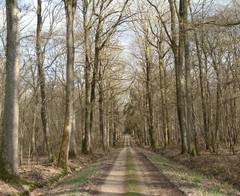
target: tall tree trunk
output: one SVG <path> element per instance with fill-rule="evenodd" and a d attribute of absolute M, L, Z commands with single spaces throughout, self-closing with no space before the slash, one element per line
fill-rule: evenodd
<path fill-rule="evenodd" d="M 18 157 L 18 132 L 19 116 L 18 93 L 19 67 L 19 12 L 18 7 L 17 0 L 6 0 L 7 27 L 7 41 L 6 64 L 6 72 L 5 95 L 4 103 L 3 124 L 3 130 L 1 152 L 1 167 L 8 173 L 14 175 L 18 175 L 18 166 L 19 162 Z"/>
<path fill-rule="evenodd" d="M 183 64 L 184 66 L 184 52 L 185 48 L 184 41 L 184 32 L 185 34 L 184 25 L 184 4 L 184 0 L 180 0 L 179 13 L 179 41 L 177 36 L 176 17 L 176 12 L 174 2 L 174 0 L 168 0 L 170 8 L 171 16 L 171 32 L 172 36 L 171 45 L 174 56 L 176 84 L 176 89 L 177 99 L 176 101 L 178 118 L 179 126 L 181 137 L 181 149 L 182 153 L 186 153 L 188 149 L 187 134 L 186 130 L 187 130 L 185 111 L 185 103 L 184 96 L 185 82 Z"/>
<path fill-rule="evenodd" d="M 96 97 L 96 86 L 98 79 L 99 65 L 99 59 L 100 51 L 98 47 L 98 35 L 96 35 L 95 42 L 95 49 L 94 60 L 93 71 L 91 85 L 90 103 L 90 134 L 92 134 L 93 130 L 94 116 L 94 112 Z"/>
<path fill-rule="evenodd" d="M 190 58 L 190 46 L 189 42 L 188 23 L 188 1 L 189 0 L 185 1 L 183 6 L 184 14 L 183 18 L 184 26 L 184 45 L 185 49 L 184 50 L 185 55 L 184 53 L 185 63 L 184 61 L 185 69 L 185 79 L 186 83 L 185 90 L 185 95 L 186 99 L 185 101 L 187 125 L 187 129 L 188 149 L 188 153 L 192 155 L 192 156 L 196 156 L 197 154 L 197 149 L 195 141 L 194 143 L 195 135 L 197 135 L 193 132 L 195 131 L 194 126 L 196 125 L 192 124 L 196 121 L 193 121 L 193 110 L 192 91 L 192 81 L 191 72 L 192 68 Z"/>
<path fill-rule="evenodd" d="M 19 116 L 22 116 L 22 120 L 20 117 L 20 121 L 18 121 L 22 123 L 18 123 L 23 126 L 19 126 L 19 135 L 18 133 L 19 137 L 19 165 L 21 166 L 23 163 L 23 152 L 24 138 L 24 134 L 23 132 L 26 127 L 26 125 L 24 124 L 26 124 L 24 115 L 20 114 Z M 24 113 L 24 110 L 23 111 Z"/>
<path fill-rule="evenodd" d="M 72 127 L 70 139 L 70 144 L 69 153 L 69 157 L 74 158 L 76 158 L 77 154 L 77 150 L 76 137 L 76 115 L 74 110 L 73 112 L 72 123 Z"/>
<path fill-rule="evenodd" d="M 104 110 L 103 101 L 104 97 L 103 86 L 102 75 L 101 71 L 101 67 L 100 66 L 99 73 L 99 83 L 98 81 L 99 87 L 99 122 L 100 138 L 100 143 L 103 150 L 104 152 L 106 149 L 105 133 L 104 118 Z"/>
<path fill-rule="evenodd" d="M 178 55 L 178 59 L 176 65 L 176 77 L 177 97 L 177 105 L 179 124 L 181 134 L 182 152 L 183 153 L 189 152 L 188 151 L 188 137 L 187 133 L 188 125 L 186 113 L 186 106 L 185 97 L 186 93 L 185 89 L 186 85 L 186 82 L 184 74 L 185 53 L 185 39 L 184 34 L 186 33 L 185 24 L 185 17 L 186 13 L 185 8 L 187 5 L 187 1 L 185 0 L 180 0 L 179 11 L 179 38 Z"/>
<path fill-rule="evenodd" d="M 107 116 L 106 118 L 108 119 L 109 125 L 109 146 L 112 147 L 114 146 L 114 133 L 115 135 L 114 124 L 115 117 L 114 110 L 114 97 L 110 97 L 111 95 L 111 94 L 110 92 L 108 96 L 109 98 L 110 106 L 108 114 L 107 112 Z"/>
<path fill-rule="evenodd" d="M 106 150 L 109 150 L 111 146 L 111 119 L 110 121 L 111 115 L 110 117 L 111 113 L 111 100 L 109 100 L 109 95 L 106 96 L 106 98 L 103 90 L 103 100 L 107 99 L 108 100 L 105 104 L 104 111 L 105 129 L 105 141 L 106 139 L 105 144 L 106 142 L 105 146 Z"/>
<path fill-rule="evenodd" d="M 112 102 L 111 107 L 111 116 L 110 116 L 112 123 L 112 146 L 115 147 L 117 143 L 117 128 L 118 114 L 118 110 L 115 106 L 115 99 L 114 99 L 110 102 Z"/>
<path fill-rule="evenodd" d="M 207 102 L 205 94 L 204 82 L 203 63 L 202 56 L 202 52 L 200 49 L 200 43 L 197 32 L 198 31 L 194 30 L 194 36 L 196 48 L 198 61 L 199 73 L 200 91 L 201 97 L 202 113 L 203 127 L 204 137 L 207 151 L 208 149 L 209 151 L 209 132 L 208 115 L 209 115 L 207 112 Z M 201 39 L 203 43 L 203 25 L 201 28 Z M 193 15 L 192 10 L 190 4 L 189 7 L 192 19 L 193 21 Z"/>
<path fill-rule="evenodd" d="M 169 139 L 170 141 L 169 134 L 169 130 L 167 112 L 167 103 L 166 98 L 167 100 L 166 93 L 166 83 L 164 65 L 164 61 L 162 56 L 163 54 L 162 48 L 162 44 L 160 40 L 158 42 L 158 46 L 159 64 L 159 74 L 160 80 L 159 78 L 160 85 L 160 89 L 161 105 L 162 123 L 163 127 L 164 143 L 164 148 L 168 148 L 167 147 L 169 144 Z"/>
<path fill-rule="evenodd" d="M 144 96 L 144 101 L 143 106 L 144 110 L 144 130 L 143 128 L 144 132 L 144 145 L 147 146 L 149 145 L 149 141 L 148 126 L 148 115 L 149 114 L 145 113 L 146 110 L 147 112 L 148 107 L 147 109 L 148 104 L 147 102 L 147 98 L 148 97 Z"/>
<path fill-rule="evenodd" d="M 168 137 L 167 135 L 168 140 L 168 144 L 170 145 L 172 141 L 171 138 L 170 127 L 169 112 L 169 106 L 167 92 L 167 71 L 165 66 L 164 71 L 164 89 L 165 109 L 166 126 Z"/>
<path fill-rule="evenodd" d="M 150 142 L 151 147 L 154 151 L 156 149 L 156 145 L 154 129 L 153 122 L 153 110 L 152 93 L 151 81 L 152 69 L 152 64 L 150 61 L 149 57 L 150 53 L 148 44 L 146 40 L 145 41 L 145 56 L 146 74 L 146 99 L 148 111 L 147 117 L 148 127 L 148 131 Z"/>
<path fill-rule="evenodd" d="M 33 124 L 32 129 L 31 142 L 30 157 L 33 161 L 33 158 L 37 156 L 36 153 L 37 153 L 36 148 L 36 134 L 37 130 L 36 132 L 37 126 L 37 120 L 38 104 L 38 97 L 37 92 L 35 92 L 34 103 L 35 104 L 33 114 Z M 37 91 L 36 87 L 35 90 L 36 91 Z"/>
<path fill-rule="evenodd" d="M 218 148 L 216 143 L 217 143 L 220 128 L 221 118 L 221 96 L 222 92 L 221 81 L 220 77 L 221 77 L 218 69 L 216 67 L 215 69 L 217 77 L 217 81 L 216 98 L 216 104 L 215 121 L 215 131 L 212 131 L 211 141 L 213 150 L 213 152 L 217 152 L 217 148 Z"/>
<path fill-rule="evenodd" d="M 94 132 L 93 131 L 94 115 L 94 110 L 96 98 L 96 85 L 98 81 L 99 71 L 100 58 L 100 54 L 102 47 L 100 50 L 100 34 L 103 30 L 102 27 L 102 23 L 103 21 L 100 16 L 98 19 L 98 22 L 96 30 L 95 38 L 94 43 L 95 41 L 94 54 L 94 61 L 92 73 L 91 89 L 90 100 L 90 133 Z"/>
<path fill-rule="evenodd" d="M 48 123 L 47 106 L 46 94 L 45 81 L 45 75 L 43 63 L 43 55 L 41 43 L 42 42 L 41 35 L 43 23 L 42 18 L 42 0 L 38 0 L 37 9 L 37 21 L 36 40 L 36 54 L 37 58 L 38 76 L 38 81 L 40 85 L 41 101 L 41 116 L 43 132 L 45 144 L 48 155 L 49 160 L 52 160 L 52 155 L 50 145 L 49 143 L 50 139 Z"/>
<path fill-rule="evenodd" d="M 206 99 L 204 95 L 204 80 L 203 73 L 202 60 L 199 47 L 199 43 L 198 40 L 197 35 L 195 35 L 195 39 L 197 51 L 198 60 L 199 68 L 199 72 L 200 88 L 201 94 L 202 112 L 203 119 L 204 135 L 206 147 L 206 149 L 209 150 L 209 128 L 207 118 L 207 110 Z"/>
<path fill-rule="evenodd" d="M 83 0 L 83 19 L 84 39 L 84 43 L 85 63 L 84 72 L 85 76 L 85 121 L 84 136 L 82 146 L 82 152 L 86 154 L 90 153 L 91 151 L 91 141 L 90 122 L 90 81 L 90 70 L 91 68 L 90 63 L 90 59 L 89 54 L 90 56 L 89 45 L 89 28 L 87 20 L 87 14 L 88 4 L 88 0 Z"/>
<path fill-rule="evenodd" d="M 73 104 L 74 98 L 73 100 L 74 90 L 74 41 L 73 24 L 76 6 L 76 0 L 64 0 L 66 17 L 67 25 L 66 44 L 67 50 L 67 57 L 66 74 L 67 72 L 66 79 L 66 101 L 64 129 L 62 139 L 58 161 L 58 165 L 66 170 L 67 170 L 68 166 L 68 162 L 69 150 L 71 132 L 72 128 L 73 108 Z"/>

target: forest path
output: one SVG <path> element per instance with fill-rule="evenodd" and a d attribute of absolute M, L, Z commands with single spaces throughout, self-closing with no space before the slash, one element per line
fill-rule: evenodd
<path fill-rule="evenodd" d="M 97 195 L 108 196 L 108 195 L 111 196 L 124 195 L 125 191 L 126 193 L 125 184 L 125 179 L 127 170 L 126 166 L 127 154 L 127 149 L 125 146 L 120 152 L 117 159 L 116 160 L 113 167 L 101 186 L 100 186 L 97 191 L 96 189 Z"/>
<path fill-rule="evenodd" d="M 90 165 L 75 175 L 62 181 L 50 191 L 46 191 L 45 193 L 39 195 L 70 195 L 91 196 L 95 195 L 108 196 L 179 196 L 185 195 L 172 183 L 166 177 L 147 157 L 142 149 L 133 147 L 131 145 L 131 137 L 127 134 L 123 139 L 123 148 L 113 150 L 110 155 L 97 163 Z"/>
<path fill-rule="evenodd" d="M 130 147 L 130 136 L 125 136 L 124 148 L 120 152 L 111 170 L 105 179 L 103 183 L 95 188 L 96 189 L 91 191 L 95 193 L 94 195 L 115 196 L 132 196 L 132 195 L 136 196 L 140 195 L 145 196 L 155 196 L 159 195 L 164 196 L 180 196 L 184 194 L 173 185 L 159 170 L 149 159 L 138 149 Z"/>
<path fill-rule="evenodd" d="M 80 171 L 71 176 L 67 177 L 60 181 L 50 189 L 39 190 L 30 195 L 67 195 L 91 196 L 95 195 L 114 196 L 158 196 L 207 195 L 240 195 L 238 190 L 234 190 L 232 186 L 218 182 L 194 171 L 190 170 L 182 165 L 166 159 L 160 155 L 144 149 L 130 146 L 130 136 L 127 136 L 122 139 L 125 139 L 124 146 L 125 147 L 114 149 L 107 155 L 102 157 L 102 159 L 94 163 L 87 166 Z"/>
<path fill-rule="evenodd" d="M 139 195 L 164 196 L 181 196 L 185 195 L 183 192 L 178 189 L 175 185 L 171 183 L 167 177 L 163 174 L 159 170 L 140 150 L 141 149 L 130 148 L 132 158 L 133 158 L 134 165 L 135 169 L 134 169 L 136 177 L 138 180 L 138 184 L 140 188 Z"/>
<path fill-rule="evenodd" d="M 127 147 L 130 146 L 130 137 L 129 135 L 125 135 L 123 143 L 124 143 L 124 148 L 122 148 L 117 157 L 111 170 L 105 179 L 101 186 L 97 186 L 96 190 L 92 191 L 98 194 L 96 195 L 101 195 L 105 196 L 110 195 L 112 196 L 125 195 L 126 191 L 126 184 L 127 166 L 126 161 L 127 163 Z"/>

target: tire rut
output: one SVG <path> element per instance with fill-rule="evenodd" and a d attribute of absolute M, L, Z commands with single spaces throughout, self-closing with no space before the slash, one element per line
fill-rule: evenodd
<path fill-rule="evenodd" d="M 134 163 L 136 170 L 136 176 L 137 174 L 139 180 L 139 184 L 141 188 L 141 192 L 140 195 L 163 196 L 184 196 L 185 194 L 177 188 L 174 184 L 170 182 L 168 178 L 164 175 L 161 172 L 144 154 L 138 150 L 131 148 L 131 151 L 134 158 Z"/>

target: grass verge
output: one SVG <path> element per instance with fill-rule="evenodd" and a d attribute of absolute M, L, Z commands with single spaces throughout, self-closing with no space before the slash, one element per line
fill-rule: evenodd
<path fill-rule="evenodd" d="M 45 179 L 47 180 L 40 182 L 42 181 L 36 182 L 31 182 L 33 183 L 29 182 L 30 187 L 29 190 L 31 192 L 33 192 L 35 189 L 40 188 L 49 187 L 53 184 L 59 181 L 59 179 L 60 179 L 67 175 L 65 172 L 61 172 L 60 174 L 53 176 L 48 179 Z"/>
<path fill-rule="evenodd" d="M 234 195 L 235 195 L 239 194 L 238 190 L 236 190 L 230 185 L 226 183 L 221 183 L 215 179 L 191 170 L 180 164 L 177 164 L 176 162 L 169 160 L 165 158 L 160 155 L 152 153 L 147 153 L 148 158 L 157 166 L 160 168 L 164 175 L 165 175 L 183 191 L 187 194 L 195 195 L 210 196 Z"/>
<path fill-rule="evenodd" d="M 83 184 L 87 183 L 91 176 L 93 176 L 96 172 L 96 168 L 95 166 L 91 166 L 82 170 L 74 177 L 64 182 L 65 185 L 72 185 L 79 186 Z"/>
<path fill-rule="evenodd" d="M 137 178 L 135 174 L 134 164 L 132 155 L 129 147 L 127 150 L 127 192 L 126 196 L 140 196 L 141 194 L 139 192 L 139 188 Z"/>
<path fill-rule="evenodd" d="M 83 169 L 73 176 L 63 181 L 54 188 L 51 193 L 53 195 L 68 195 L 72 196 L 79 195 L 79 192 L 81 192 L 81 195 L 86 196 L 88 195 L 87 191 L 89 190 L 84 190 L 83 185 L 87 184 L 96 173 L 97 171 L 97 167 L 96 165 L 92 165 L 88 167 Z"/>

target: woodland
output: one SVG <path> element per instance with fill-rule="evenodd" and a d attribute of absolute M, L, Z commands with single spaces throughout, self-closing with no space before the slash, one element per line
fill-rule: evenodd
<path fill-rule="evenodd" d="M 36 188 L 41 188 L 65 176 L 69 176 L 102 158 L 110 156 L 112 152 L 126 145 L 126 136 L 137 153 L 149 151 L 190 169 L 211 177 L 223 183 L 228 183 L 240 191 L 240 103 L 240 0 L 57 0 L 0 0 L 0 144 L 0 195 L 7 189 L 16 193 L 25 191 L 27 183 L 29 193 Z M 38 183 L 40 177 L 43 183 Z"/>

